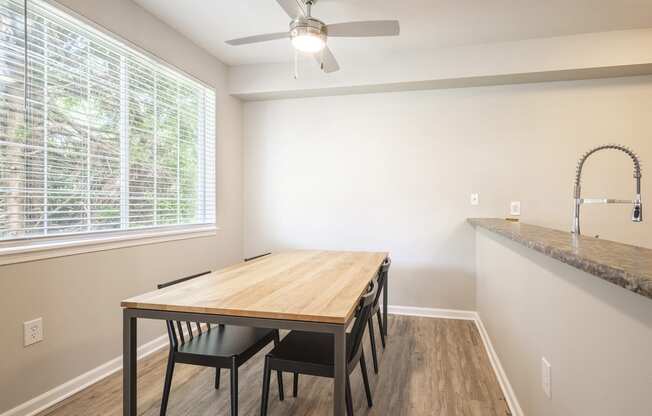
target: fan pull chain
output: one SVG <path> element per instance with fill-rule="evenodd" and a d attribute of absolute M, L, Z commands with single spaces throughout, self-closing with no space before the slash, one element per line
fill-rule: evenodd
<path fill-rule="evenodd" d="M 293 75 L 295 80 L 298 79 L 299 75 L 298 66 L 298 52 L 295 48 L 294 53 L 294 73 Z"/>

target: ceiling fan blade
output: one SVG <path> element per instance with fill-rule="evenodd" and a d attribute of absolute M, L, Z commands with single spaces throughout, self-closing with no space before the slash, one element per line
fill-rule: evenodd
<path fill-rule="evenodd" d="M 279 5 L 280 5 L 290 18 L 294 19 L 300 16 L 305 16 L 305 11 L 301 0 L 276 0 Z"/>
<path fill-rule="evenodd" d="M 289 38 L 288 32 L 279 32 L 277 33 L 272 33 L 252 36 L 234 39 L 226 41 L 227 44 L 234 46 L 263 42 L 285 38 Z"/>
<path fill-rule="evenodd" d="M 315 58 L 320 65 L 322 70 L 327 73 L 337 72 L 340 68 L 338 63 L 331 50 L 326 45 L 322 51 L 323 52 L 315 53 L 314 56 Z"/>
<path fill-rule="evenodd" d="M 400 33 L 400 28 L 399 21 L 395 20 L 379 20 L 377 21 L 368 21 L 350 22 L 327 25 L 327 35 L 333 37 L 363 37 L 386 36 L 398 36 Z"/>

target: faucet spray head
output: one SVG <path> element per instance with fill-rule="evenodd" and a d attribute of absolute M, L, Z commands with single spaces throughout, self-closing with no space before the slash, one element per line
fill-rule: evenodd
<path fill-rule="evenodd" d="M 637 196 L 632 212 L 632 221 L 635 222 L 642 222 L 643 220 L 642 208 L 642 204 L 640 200 L 640 196 Z"/>

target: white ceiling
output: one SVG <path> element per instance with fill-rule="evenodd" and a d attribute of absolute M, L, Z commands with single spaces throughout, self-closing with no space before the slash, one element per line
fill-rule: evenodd
<path fill-rule="evenodd" d="M 401 35 L 396 38 L 345 39 L 341 38 L 329 38 L 329 45 L 341 63 L 347 58 L 362 54 L 389 55 L 397 51 L 414 50 L 430 50 L 444 47 L 594 32 L 652 27 L 652 0 L 319 0 L 313 9 L 313 15 L 328 24 L 353 20 L 398 19 L 401 24 Z M 289 41 L 279 40 L 260 44 L 233 47 L 225 44 L 226 40 L 239 37 L 286 30 L 290 20 L 274 0 L 133 0 L 137 3 L 229 65 L 291 61 L 293 54 Z"/>

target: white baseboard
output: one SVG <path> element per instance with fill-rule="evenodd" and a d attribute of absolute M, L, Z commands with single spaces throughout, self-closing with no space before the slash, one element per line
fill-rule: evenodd
<path fill-rule="evenodd" d="M 427 317 L 449 319 L 471 320 L 475 322 L 484 345 L 491 364 L 507 403 L 513 416 L 524 416 L 523 412 L 491 341 L 489 336 L 479 315 L 476 311 L 426 308 L 405 306 L 389 305 L 388 310 L 389 314 Z"/>
<path fill-rule="evenodd" d="M 440 309 L 417 307 L 408 306 L 388 305 L 388 313 L 398 315 L 416 316 L 437 318 L 469 320 L 475 320 L 477 316 L 475 311 L 444 309 Z"/>
<path fill-rule="evenodd" d="M 524 414 L 509 380 L 489 337 L 488 333 L 478 313 L 476 312 L 476 316 L 475 323 L 482 339 L 494 371 L 509 407 L 513 416 L 524 416 Z"/>
<path fill-rule="evenodd" d="M 91 370 L 20 405 L 1 414 L 0 416 L 33 416 L 62 401 L 76 393 L 122 369 L 122 355 L 114 359 Z M 138 359 L 143 358 L 167 346 L 168 344 L 168 338 L 166 334 L 145 344 L 138 348 Z"/>
<path fill-rule="evenodd" d="M 475 322 L 483 342 L 494 371 L 513 416 L 524 416 L 514 392 L 486 330 L 477 312 L 464 310 L 440 309 L 404 306 L 388 305 L 389 314 L 449 319 L 471 320 Z M 33 416 L 54 405 L 93 384 L 113 374 L 122 368 L 122 355 L 87 372 L 4 413 L 0 416 Z M 145 344 L 138 348 L 138 359 L 143 358 L 167 346 L 168 342 L 167 335 L 163 335 Z"/>

